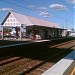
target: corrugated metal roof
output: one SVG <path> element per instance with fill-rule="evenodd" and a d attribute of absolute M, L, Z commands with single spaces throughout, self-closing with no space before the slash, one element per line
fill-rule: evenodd
<path fill-rule="evenodd" d="M 44 20 L 36 18 L 26 15 L 20 14 L 15 12 L 11 12 L 16 18 L 20 24 L 25 24 L 26 26 L 35 25 L 41 26 L 50 27 L 60 28 L 58 24 Z"/>

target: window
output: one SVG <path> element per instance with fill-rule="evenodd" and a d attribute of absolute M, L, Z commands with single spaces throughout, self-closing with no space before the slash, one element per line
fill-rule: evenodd
<path fill-rule="evenodd" d="M 9 22 L 9 19 L 7 19 L 6 22 Z"/>
<path fill-rule="evenodd" d="M 15 22 L 15 19 L 13 19 L 13 22 Z"/>
<path fill-rule="evenodd" d="M 12 22 L 12 20 L 11 18 L 9 22 Z"/>
<path fill-rule="evenodd" d="M 12 15 L 10 15 L 10 18 L 12 18 Z"/>
<path fill-rule="evenodd" d="M 12 24 L 15 25 L 15 23 Z"/>
<path fill-rule="evenodd" d="M 19 25 L 19 23 L 16 23 L 16 25 Z"/>

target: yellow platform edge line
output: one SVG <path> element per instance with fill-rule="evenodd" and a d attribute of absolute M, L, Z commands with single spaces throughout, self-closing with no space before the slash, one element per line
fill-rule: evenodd
<path fill-rule="evenodd" d="M 74 75 L 75 69 L 75 68 L 74 68 L 71 74 L 69 75 Z"/>

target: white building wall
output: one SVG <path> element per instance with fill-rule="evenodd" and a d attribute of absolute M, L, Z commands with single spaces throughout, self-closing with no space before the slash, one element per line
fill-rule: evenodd
<path fill-rule="evenodd" d="M 4 26 L 8 26 L 12 27 L 21 26 L 21 25 L 14 16 L 13 14 L 10 14 L 9 17 L 8 17 L 3 25 Z"/>
<path fill-rule="evenodd" d="M 67 34 L 67 30 L 63 30 L 62 33 L 62 37 L 66 36 Z"/>
<path fill-rule="evenodd" d="M 59 36 L 60 34 L 58 31 L 60 30 L 56 29 L 49 28 L 41 27 L 37 27 L 35 26 L 34 30 L 39 30 L 39 34 L 43 40 L 45 38 L 49 38 L 50 34 L 51 36 L 51 38 L 57 37 L 61 37 Z M 31 32 L 33 29 L 33 27 L 29 26 L 31 27 L 28 27 L 26 28 L 27 32 L 26 30 L 27 34 L 29 29 Z M 47 32 L 48 33 L 45 33 L 45 29 Z M 47 34 L 47 37 L 44 35 Z"/>

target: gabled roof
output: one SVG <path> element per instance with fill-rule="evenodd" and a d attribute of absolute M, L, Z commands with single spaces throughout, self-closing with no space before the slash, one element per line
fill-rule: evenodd
<path fill-rule="evenodd" d="M 50 27 L 60 28 L 58 25 L 58 24 L 44 20 L 36 18 L 26 15 L 21 14 L 14 12 L 9 12 L 3 21 L 2 24 L 3 25 L 8 16 L 12 13 L 18 21 L 20 24 L 25 24 L 26 26 L 35 25 L 41 26 Z"/>
<path fill-rule="evenodd" d="M 5 16 L 3 21 L 2 21 L 1 25 L 3 25 L 7 18 L 9 17 L 10 13 L 9 11 L 6 16 Z"/>

